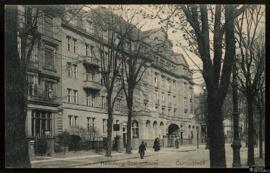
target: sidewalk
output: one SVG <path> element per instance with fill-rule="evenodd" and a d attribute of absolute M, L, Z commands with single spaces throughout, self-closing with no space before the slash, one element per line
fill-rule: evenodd
<path fill-rule="evenodd" d="M 33 168 L 56 167 L 67 167 L 80 166 L 93 164 L 110 162 L 113 161 L 119 161 L 123 160 L 139 158 L 139 155 L 137 150 L 132 150 L 132 154 L 126 154 L 124 150 L 120 153 L 114 152 L 112 152 L 112 157 L 106 157 L 105 158 L 104 153 L 100 154 L 95 153 L 92 151 L 87 151 L 69 152 L 65 154 L 67 155 L 60 155 L 58 154 L 52 157 L 42 157 L 36 158 L 39 160 L 35 160 L 31 161 L 31 162 Z M 158 152 L 154 152 L 152 148 L 147 148 L 145 157 L 147 157 L 151 156 L 155 154 L 160 154 L 170 152 L 172 151 L 183 152 L 193 151 L 197 149 L 196 146 L 192 145 L 193 146 L 187 145 L 189 146 L 180 146 L 179 149 L 173 148 L 163 148 Z M 204 148 L 204 145 L 201 145 L 200 148 Z"/>

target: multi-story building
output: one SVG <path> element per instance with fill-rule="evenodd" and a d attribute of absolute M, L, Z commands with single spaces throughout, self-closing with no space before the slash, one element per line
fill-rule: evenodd
<path fill-rule="evenodd" d="M 182 54 L 177 54 L 172 51 L 172 43 L 168 40 L 164 40 L 166 34 L 159 29 L 149 30 L 141 33 L 150 35 L 148 39 L 143 41 L 153 50 L 153 57 L 154 61 L 144 74 L 143 78 L 135 92 L 134 105 L 134 115 L 132 125 L 133 148 L 136 148 L 141 140 L 146 141 L 150 147 L 156 137 L 161 138 L 164 146 L 173 146 L 176 138 L 179 138 L 182 143 L 195 143 L 197 139 L 197 133 L 200 129 L 193 119 L 193 88 L 192 75 L 188 68 L 188 64 Z M 63 71 L 62 75 L 63 111 L 63 130 L 67 129 L 71 131 L 75 126 L 85 128 L 96 127 L 96 131 L 100 137 L 106 137 L 107 133 L 106 94 L 104 88 L 101 83 L 101 76 L 99 72 L 99 63 L 100 59 L 99 46 L 101 44 L 106 47 L 103 41 L 109 38 L 110 33 L 103 34 L 101 38 L 99 33 L 92 24 L 91 18 L 83 19 L 83 17 L 77 14 L 75 18 L 66 17 L 67 21 L 62 23 L 63 34 L 62 35 L 62 53 L 63 57 L 62 62 Z M 127 114 L 125 106 L 126 102 L 124 97 L 117 99 L 115 107 L 113 122 L 121 128 L 114 128 L 113 136 L 119 135 L 125 146 L 127 134 Z M 160 41 L 165 42 L 165 49 L 155 47 L 155 41 Z M 104 13 L 102 14 L 106 16 L 106 9 L 101 9 Z"/>
<path fill-rule="evenodd" d="M 45 135 L 50 139 L 54 139 L 57 133 L 58 121 L 59 116 L 61 113 L 60 105 L 62 104 L 61 83 L 61 76 L 62 72 L 61 63 L 61 57 L 62 49 L 60 33 L 61 33 L 61 28 L 59 24 L 61 20 L 58 13 L 61 8 L 44 7 L 39 9 L 37 18 L 35 16 L 37 8 L 27 7 L 19 4 L 18 9 L 18 40 L 19 54 L 22 55 L 24 51 L 29 49 L 29 44 L 32 39 L 30 35 L 26 32 L 27 28 L 32 24 L 31 21 L 35 21 L 37 19 L 37 29 L 39 37 L 34 45 L 27 69 L 27 106 L 26 129 L 26 135 L 29 140 Z M 49 143 L 53 146 L 53 141 Z M 26 46 L 24 50 L 23 46 Z"/>
<path fill-rule="evenodd" d="M 89 131 L 94 128 L 94 140 L 105 138 L 107 133 L 106 94 L 105 89 L 101 81 L 100 66 L 100 46 L 109 47 L 103 41 L 109 38 L 110 34 L 114 34 L 114 31 L 104 31 L 99 28 L 94 26 L 90 17 L 84 19 L 79 12 L 71 17 L 68 16 L 69 12 L 65 12 L 65 16 L 62 20 L 54 13 L 50 12 L 44 8 L 39 19 L 38 30 L 41 34 L 41 38 L 38 44 L 35 45 L 29 66 L 28 75 L 29 82 L 28 97 L 28 108 L 26 124 L 27 135 L 29 138 L 38 137 L 45 134 L 54 137 L 65 130 L 76 133 L 76 128 L 83 128 Z M 170 40 L 166 39 L 166 33 L 159 29 L 138 32 L 150 35 L 147 39 L 142 42 L 152 50 L 151 59 L 154 60 L 145 73 L 135 92 L 134 105 L 134 116 L 132 122 L 132 144 L 133 148 L 137 148 L 139 142 L 143 140 L 147 142 L 148 146 L 151 146 L 155 138 L 161 138 L 163 146 L 174 146 L 175 139 L 178 138 L 182 144 L 191 143 L 195 144 L 198 139 L 200 128 L 193 119 L 193 88 L 192 75 L 188 68 L 188 65 L 183 55 L 172 52 L 172 44 Z M 122 96 L 117 99 L 115 105 L 113 122 L 114 126 L 113 131 L 113 137 L 119 136 L 125 147 L 127 135 L 127 111 L 125 98 Z M 159 41 L 164 42 L 164 48 L 156 46 Z M 106 15 L 106 9 L 101 8 L 98 10 L 105 11 L 102 15 Z M 103 53 L 106 57 L 108 52 L 104 51 Z M 20 11 L 24 14 L 23 7 Z M 21 18 L 23 26 L 24 21 Z"/>

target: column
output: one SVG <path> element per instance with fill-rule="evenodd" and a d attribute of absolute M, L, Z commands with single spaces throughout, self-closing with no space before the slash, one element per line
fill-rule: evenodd
<path fill-rule="evenodd" d="M 32 110 L 27 110 L 27 114 L 25 124 L 26 129 L 25 127 L 25 132 L 27 137 L 33 136 L 32 131 Z"/>

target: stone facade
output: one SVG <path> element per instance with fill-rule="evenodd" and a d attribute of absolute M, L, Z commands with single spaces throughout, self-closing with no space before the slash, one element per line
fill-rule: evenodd
<path fill-rule="evenodd" d="M 106 100 L 106 93 L 101 82 L 101 76 L 99 72 L 99 67 L 98 46 L 100 42 L 89 25 L 89 22 L 83 23 L 76 17 L 69 22 L 63 21 L 55 15 L 49 14 L 44 11 L 44 14 L 40 21 L 39 28 L 42 35 L 41 40 L 34 50 L 33 55 L 29 68 L 29 74 L 36 77 L 30 77 L 30 81 L 28 110 L 26 124 L 26 133 L 29 138 L 37 137 L 46 134 L 53 138 L 65 130 L 74 133 L 74 127 L 80 127 L 86 129 L 94 128 L 95 140 L 106 137 L 107 127 Z M 132 147 L 136 149 L 142 140 L 146 142 L 148 147 L 152 147 L 153 142 L 156 137 L 160 138 L 162 142 L 162 146 L 168 146 L 173 147 L 176 138 L 180 139 L 180 144 L 196 144 L 200 131 L 199 125 L 193 120 L 193 88 L 192 75 L 188 68 L 188 64 L 182 54 L 177 54 L 172 51 L 172 46 L 170 40 L 164 40 L 167 44 L 166 50 L 153 55 L 154 61 L 145 73 L 139 86 L 135 92 L 134 105 L 134 115 L 132 125 Z M 119 136 L 124 145 L 126 145 L 127 131 L 127 115 L 126 102 L 124 96 L 116 101 L 113 121 L 114 125 L 113 138 Z M 155 30 L 158 31 L 151 35 L 149 39 L 156 40 L 163 39 L 165 33 L 160 30 Z M 151 30 L 144 33 L 155 31 Z"/>
<path fill-rule="evenodd" d="M 150 147 L 156 137 L 161 138 L 164 146 L 173 146 L 176 138 L 182 139 L 182 143 L 189 143 L 196 144 L 197 137 L 197 133 L 200 129 L 193 119 L 193 88 L 192 75 L 188 68 L 188 64 L 182 54 L 177 54 L 172 51 L 172 46 L 169 50 L 165 50 L 162 54 L 155 54 L 155 61 L 145 73 L 139 87 L 135 92 L 134 105 L 134 114 L 132 126 L 133 148 L 137 148 L 138 145 L 143 139 Z M 98 71 L 99 66 L 98 63 L 99 58 L 98 47 L 101 42 L 96 36 L 95 31 L 88 28 L 80 22 L 76 21 L 69 21 L 69 24 L 62 24 L 63 31 L 62 38 L 62 42 L 63 58 L 62 63 L 63 71 L 62 75 L 63 83 L 62 87 L 63 99 L 63 130 L 70 130 L 74 126 L 80 126 L 87 129 L 89 125 L 96 127 L 99 136 L 106 137 L 106 126 L 107 118 L 105 106 L 106 97 L 106 93 L 100 82 L 101 77 Z M 125 146 L 127 136 L 126 132 L 127 117 L 126 106 L 125 97 L 116 102 L 114 116 L 114 124 L 119 124 L 119 131 L 113 131 L 113 139 L 117 135 L 121 137 Z M 150 39 L 160 39 L 164 38 L 164 33 L 160 30 L 145 31 L 147 32 L 155 31 L 150 35 Z M 77 97 L 74 102 L 74 92 L 77 93 Z"/>

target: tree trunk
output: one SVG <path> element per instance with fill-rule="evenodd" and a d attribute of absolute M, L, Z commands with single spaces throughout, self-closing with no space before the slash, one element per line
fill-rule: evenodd
<path fill-rule="evenodd" d="M 262 109 L 263 109 L 261 104 L 260 103 L 259 112 L 260 115 L 259 120 L 259 158 L 263 158 L 263 135 L 262 130 L 263 132 L 262 128 L 263 130 L 263 122 L 262 124 L 263 120 L 263 114 L 264 116 Z"/>
<path fill-rule="evenodd" d="M 107 128 L 107 137 L 106 148 L 106 152 L 105 156 L 107 157 L 111 157 L 112 145 L 112 132 L 113 116 L 113 111 L 111 101 L 111 96 L 112 95 L 108 94 L 107 99 L 108 112 L 106 113 L 108 113 Z"/>
<path fill-rule="evenodd" d="M 247 97 L 248 113 L 248 160 L 247 165 L 250 166 L 254 165 L 255 164 L 254 155 L 254 133 L 253 116 L 253 100 L 252 96 L 248 95 Z"/>
<path fill-rule="evenodd" d="M 130 154 L 132 153 L 131 150 L 132 150 L 131 143 L 131 133 L 132 117 L 132 113 L 133 109 L 132 111 L 133 105 L 133 91 L 129 91 L 128 93 L 129 95 L 127 99 L 128 111 L 128 115 L 127 130 L 127 140 L 126 153 Z"/>
<path fill-rule="evenodd" d="M 6 9 L 5 22 L 6 20 L 5 37 L 6 41 L 5 48 L 6 46 L 5 63 L 5 95 L 6 93 L 5 102 L 5 166 L 8 167 L 24 168 L 31 167 L 28 150 L 28 143 L 26 138 L 25 129 L 26 111 L 25 88 L 25 82 L 26 78 L 25 73 L 25 67 L 23 67 L 18 53 L 17 44 L 17 6 L 7 6 Z"/>
<path fill-rule="evenodd" d="M 225 168 L 226 166 L 225 150 L 224 137 L 223 122 L 222 109 L 222 105 L 217 103 L 214 98 L 208 95 L 208 137 L 209 141 L 210 157 L 210 167 L 213 168 Z"/>

